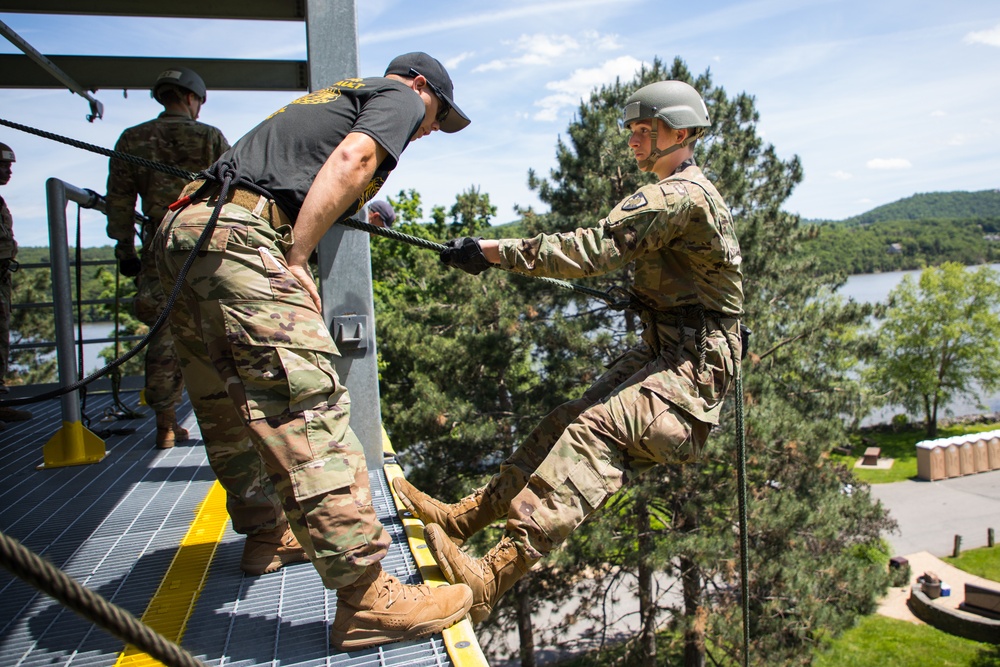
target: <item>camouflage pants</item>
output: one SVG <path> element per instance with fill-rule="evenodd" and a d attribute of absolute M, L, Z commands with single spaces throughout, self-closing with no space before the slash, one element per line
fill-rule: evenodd
<path fill-rule="evenodd" d="M 0 385 L 4 384 L 4 380 L 9 370 L 10 358 L 10 330 L 12 314 L 12 272 L 3 268 L 5 260 L 0 260 Z"/>
<path fill-rule="evenodd" d="M 331 363 L 337 351 L 327 328 L 309 296 L 286 267 L 282 249 L 292 242 L 290 226 L 277 230 L 242 207 L 226 203 L 211 238 L 206 240 L 191 268 L 170 320 L 184 376 L 213 468 L 229 495 L 229 510 L 236 530 L 251 533 L 283 522 L 282 509 L 294 534 L 309 554 L 326 587 L 335 589 L 354 582 L 369 565 L 384 558 L 390 540 L 375 516 L 362 445 L 349 426 L 350 400 Z M 154 241 L 162 285 L 172 284 L 211 216 L 211 207 L 202 202 L 165 217 Z"/>
<path fill-rule="evenodd" d="M 664 361 L 643 344 L 622 355 L 580 398 L 557 407 L 539 423 L 486 486 L 486 496 L 492 504 L 507 503 L 507 533 L 524 545 L 528 554 L 536 558 L 549 553 L 625 484 L 658 464 L 690 462 L 698 457 L 712 426 L 692 418 L 647 386 L 651 377 L 664 371 Z"/>
<path fill-rule="evenodd" d="M 148 343 L 145 356 L 145 401 L 156 412 L 171 410 L 181 401 L 184 384 L 180 364 L 169 327 L 163 327 Z M 159 277 L 151 251 L 144 251 L 141 271 L 137 279 L 137 293 L 133 303 L 133 307 L 136 317 L 145 324 L 151 326 L 155 323 L 166 303 L 167 296 L 160 284 Z"/>

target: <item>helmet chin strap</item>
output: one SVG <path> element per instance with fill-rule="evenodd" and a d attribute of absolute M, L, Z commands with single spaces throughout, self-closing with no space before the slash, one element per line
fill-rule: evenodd
<path fill-rule="evenodd" d="M 645 159 L 639 162 L 638 165 L 643 171 L 652 171 L 656 163 L 661 158 L 685 147 L 691 144 L 700 136 L 700 132 L 695 131 L 689 128 L 689 136 L 682 142 L 669 147 L 665 149 L 659 149 L 657 145 L 658 131 L 658 123 L 653 121 L 650 133 L 650 143 L 651 141 L 650 155 Z"/>

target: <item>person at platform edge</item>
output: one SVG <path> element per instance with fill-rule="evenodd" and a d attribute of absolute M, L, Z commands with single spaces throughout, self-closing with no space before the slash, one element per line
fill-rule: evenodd
<path fill-rule="evenodd" d="M 211 169 L 217 182 L 225 173 L 247 179 L 269 196 L 233 184 L 214 229 L 191 266 L 170 321 L 191 398 L 213 468 L 228 493 L 230 516 L 238 533 L 266 526 L 288 531 L 301 544 L 326 587 L 337 591 L 337 606 L 330 637 L 335 648 L 344 651 L 426 636 L 458 622 L 470 609 L 473 595 L 467 586 L 404 585 L 381 567 L 390 542 L 375 514 L 363 447 L 349 425 L 350 399 L 332 364 L 338 352 L 326 324 L 308 262 L 320 239 L 332 225 L 358 213 L 379 190 L 409 143 L 440 130 L 449 134 L 464 129 L 470 121 L 455 104 L 453 82 L 440 61 L 416 51 L 393 58 L 382 77 L 349 78 L 299 98 L 274 112 L 238 141 Z M 212 216 L 220 184 L 195 181 L 164 219 L 154 240 L 163 288 L 172 285 Z"/>

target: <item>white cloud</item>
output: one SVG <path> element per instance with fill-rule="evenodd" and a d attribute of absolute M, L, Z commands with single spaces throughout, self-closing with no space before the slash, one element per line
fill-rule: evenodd
<path fill-rule="evenodd" d="M 583 36 L 586 48 L 602 51 L 613 51 L 623 48 L 617 34 L 602 35 L 596 31 L 586 31 Z"/>
<path fill-rule="evenodd" d="M 516 42 L 506 42 L 514 53 L 521 54 L 510 58 L 496 59 L 478 66 L 472 71 L 476 72 L 498 71 L 516 67 L 541 67 L 553 65 L 571 54 L 597 50 L 601 51 L 614 50 L 621 48 L 616 35 L 602 36 L 592 31 L 583 34 L 582 42 L 569 35 L 549 35 L 545 34 L 521 35 Z"/>
<path fill-rule="evenodd" d="M 909 161 L 903 158 L 876 158 L 868 161 L 866 165 L 869 169 L 880 170 L 889 170 L 908 169 L 913 166 Z"/>
<path fill-rule="evenodd" d="M 950 146 L 960 146 L 968 144 L 968 136 L 963 134 L 956 134 L 946 143 Z"/>
<path fill-rule="evenodd" d="M 543 109 L 534 116 L 537 121 L 552 121 L 557 119 L 559 113 L 564 107 L 576 105 L 596 88 L 618 79 L 631 79 L 645 63 L 631 56 L 622 56 L 606 62 L 599 67 L 575 70 L 567 79 L 549 82 L 545 88 L 556 92 L 534 103 Z"/>
<path fill-rule="evenodd" d="M 460 63 L 474 55 L 474 52 L 466 51 L 446 60 L 443 64 L 448 71 L 455 69 Z"/>
<path fill-rule="evenodd" d="M 467 30 L 481 26 L 493 27 L 502 22 L 524 21 L 548 15 L 553 16 L 562 16 L 568 13 L 579 13 L 587 7 L 613 6 L 620 9 L 625 4 L 635 4 L 635 0 L 567 0 L 569 1 L 537 2 L 521 6 L 491 12 L 475 11 L 467 15 L 461 15 L 446 19 L 435 18 L 423 24 L 413 24 L 407 21 L 404 28 L 391 28 L 380 31 L 367 31 L 359 36 L 359 44 L 364 45 L 377 43 L 398 42 L 403 39 L 421 37 L 453 30 Z"/>
<path fill-rule="evenodd" d="M 836 180 L 845 181 L 853 178 L 853 174 L 842 170 L 837 170 L 830 175 Z"/>
<path fill-rule="evenodd" d="M 947 115 L 945 111 L 940 110 L 936 110 L 929 114 L 933 117 L 944 117 Z"/>
<path fill-rule="evenodd" d="M 1000 23 L 991 29 L 981 31 L 971 32 L 964 36 L 963 41 L 968 44 L 987 44 L 985 45 L 1000 47 Z"/>

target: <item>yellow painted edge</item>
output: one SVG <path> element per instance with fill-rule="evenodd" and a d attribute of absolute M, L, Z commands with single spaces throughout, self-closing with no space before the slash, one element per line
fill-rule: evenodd
<path fill-rule="evenodd" d="M 214 554 L 226 528 L 229 517 L 226 508 L 226 492 L 216 480 L 198 509 L 196 515 L 186 535 L 182 540 L 167 571 L 150 601 L 141 619 L 143 623 L 175 643 L 180 643 L 195 605 L 205 584 Z M 114 666 L 159 666 L 161 662 L 131 645 L 127 645 L 118 658 Z"/>
<path fill-rule="evenodd" d="M 392 480 L 403 475 L 401 467 L 393 462 L 383 466 L 389 489 L 407 537 L 408 545 L 425 583 L 433 587 L 447 584 L 424 539 L 423 523 L 410 514 L 397 496 L 392 486 Z M 442 634 L 446 649 L 456 667 L 489 667 L 475 633 L 470 619 L 467 615 L 463 620 L 444 630 Z M 396 455 L 387 435 L 383 429 L 383 452 L 390 456 Z"/>

